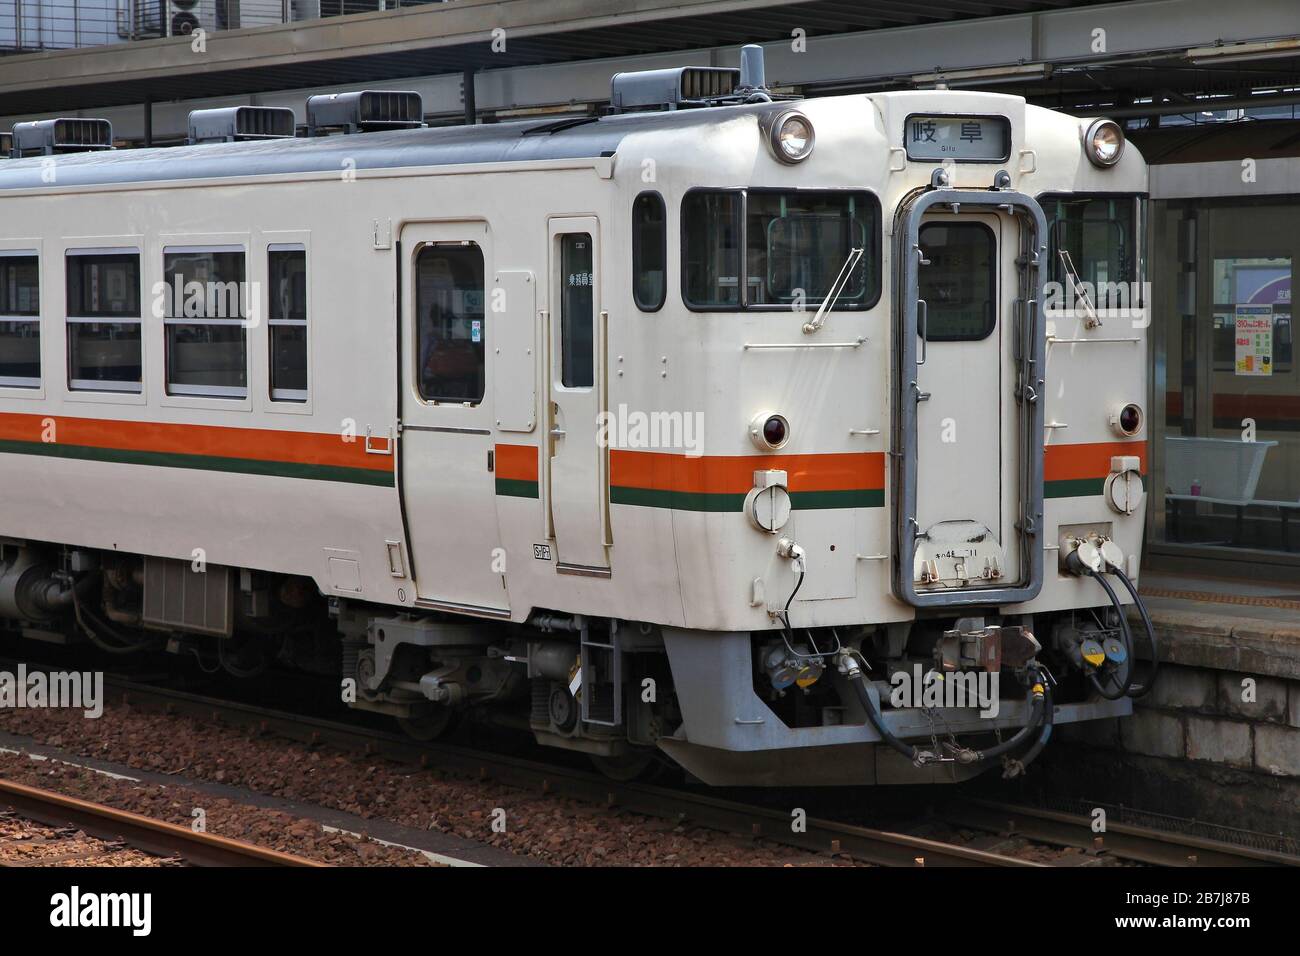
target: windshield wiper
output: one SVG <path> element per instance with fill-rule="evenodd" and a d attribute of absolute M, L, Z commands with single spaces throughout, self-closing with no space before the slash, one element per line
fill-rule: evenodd
<path fill-rule="evenodd" d="M 1085 326 L 1090 329 L 1102 326 L 1102 322 L 1093 304 L 1082 285 L 1082 281 L 1075 269 L 1072 258 L 1067 250 L 1061 248 L 1059 255 L 1070 283 L 1078 300 L 1083 302 L 1088 319 Z"/>
<path fill-rule="evenodd" d="M 864 254 L 864 248 L 852 248 L 839 274 L 812 320 L 803 325 L 803 332 L 810 334 L 819 330 L 824 323 L 826 313 L 832 308 L 847 285 L 853 269 Z"/>

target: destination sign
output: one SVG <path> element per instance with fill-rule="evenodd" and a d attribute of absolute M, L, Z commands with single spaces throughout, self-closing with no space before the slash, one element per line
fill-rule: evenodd
<path fill-rule="evenodd" d="M 908 159 L 924 161 L 951 159 L 959 161 L 1004 161 L 1010 156 L 1010 123 L 1005 117 L 956 116 L 944 115 L 911 115 L 905 123 L 904 138 Z"/>

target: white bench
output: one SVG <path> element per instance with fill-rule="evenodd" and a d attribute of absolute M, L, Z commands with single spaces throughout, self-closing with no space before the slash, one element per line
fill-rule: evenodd
<path fill-rule="evenodd" d="M 1166 456 L 1165 475 L 1167 490 L 1164 498 L 1171 506 L 1171 530 L 1174 540 L 1178 539 L 1179 504 L 1186 501 L 1233 506 L 1238 510 L 1234 540 L 1239 538 L 1245 508 L 1252 505 L 1275 506 L 1283 505 L 1300 506 L 1300 502 L 1274 502 L 1258 500 L 1254 496 L 1268 450 L 1277 445 L 1277 441 L 1253 441 L 1198 437 L 1166 437 L 1165 442 Z M 1199 494 L 1192 494 L 1193 482 L 1200 482 Z"/>

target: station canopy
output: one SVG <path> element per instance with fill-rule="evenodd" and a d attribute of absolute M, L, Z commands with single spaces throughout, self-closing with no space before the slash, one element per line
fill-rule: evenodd
<path fill-rule="evenodd" d="M 732 49 L 749 42 L 789 42 L 798 30 L 810 40 L 908 28 L 908 67 L 879 71 L 871 57 L 845 58 L 845 69 L 835 78 L 790 76 L 804 92 L 836 92 L 926 85 L 926 77 L 953 87 L 993 88 L 1073 111 L 1175 112 L 1208 90 L 1221 94 L 1225 103 L 1264 92 L 1280 101 L 1295 100 L 1300 84 L 1300 47 L 1281 45 L 1262 50 L 1189 56 L 1187 37 L 1224 37 L 1223 17 L 1250 21 L 1255 36 L 1269 35 L 1271 10 L 1277 9 L 1278 36 L 1293 32 L 1294 0 L 1260 0 L 1254 9 L 1190 0 L 1187 20 L 1176 25 L 1152 0 L 925 0 L 808 0 L 802 3 L 737 0 L 459 0 L 402 6 L 398 9 L 209 34 L 204 51 L 195 53 L 188 38 L 156 39 L 0 58 L 0 115 L 45 114 L 296 89 L 395 81 L 405 78 L 691 50 Z M 984 36 L 1004 23 L 1013 61 L 989 52 L 997 68 L 947 71 L 946 66 L 985 40 L 962 41 L 962 31 L 977 20 Z M 1091 22 L 1111 24 L 1111 47 L 1128 45 L 1114 53 L 1088 50 L 1088 29 Z M 1082 56 L 1055 54 L 1053 36 L 1071 30 L 1084 37 Z M 493 49 L 494 30 L 504 30 L 505 49 Z M 1133 8 L 1131 30 L 1125 8 Z M 1207 20 L 1199 35 L 1197 17 Z"/>

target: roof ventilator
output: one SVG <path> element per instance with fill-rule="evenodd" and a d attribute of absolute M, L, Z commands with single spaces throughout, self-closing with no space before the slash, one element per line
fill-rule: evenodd
<path fill-rule="evenodd" d="M 306 107 L 308 136 L 321 136 L 335 130 L 351 133 L 424 127 L 422 101 L 419 93 L 406 91 L 354 91 L 345 93 L 316 95 L 308 98 Z"/>
<path fill-rule="evenodd" d="M 188 144 L 266 140 L 270 139 L 291 138 L 295 136 L 295 115 L 292 109 L 280 107 L 239 106 L 235 107 L 195 110 L 190 112 L 188 119 Z"/>
<path fill-rule="evenodd" d="M 767 102 L 798 98 L 771 93 L 766 86 L 763 48 L 755 43 L 742 47 L 740 68 L 684 67 L 614 74 L 611 84 L 611 112 L 621 112 L 732 105 Z"/>
<path fill-rule="evenodd" d="M 111 123 L 104 119 L 72 118 L 57 118 L 44 120 L 16 123 L 12 130 L 11 158 L 18 158 L 114 149 Z"/>

